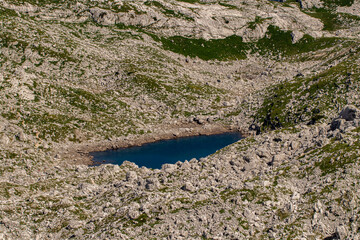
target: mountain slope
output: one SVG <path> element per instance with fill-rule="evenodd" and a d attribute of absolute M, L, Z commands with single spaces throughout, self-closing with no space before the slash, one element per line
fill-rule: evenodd
<path fill-rule="evenodd" d="M 0 5 L 0 160 L 0 209 L 0 236 L 8 239 L 120 238 L 128 239 L 163 238 L 211 239 L 322 238 L 357 239 L 359 224 L 358 162 L 359 156 L 358 141 L 359 73 L 359 51 L 360 15 L 358 1 L 232 1 L 163 0 L 155 1 L 36 1 L 1 0 Z M 139 168 L 129 162 L 120 166 L 106 165 L 91 168 L 88 152 L 126 146 L 169 137 L 212 133 L 231 129 L 240 131 L 249 137 L 203 159 L 163 166 L 161 170 Z M 356 113 L 355 119 L 340 118 L 332 122 L 346 105 Z"/>

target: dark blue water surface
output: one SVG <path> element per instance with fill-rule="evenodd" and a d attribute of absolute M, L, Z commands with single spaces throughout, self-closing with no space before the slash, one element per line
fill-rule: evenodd
<path fill-rule="evenodd" d="M 122 148 L 115 150 L 110 150 L 102 152 L 93 152 L 91 154 L 96 165 L 106 163 L 118 164 L 121 165 L 125 160 L 136 163 L 139 167 L 143 166 L 155 169 L 160 169 L 163 164 L 168 163 L 172 164 L 181 161 L 189 160 L 193 158 L 198 158 L 205 157 L 230 144 L 231 144 L 243 138 L 238 132 L 234 133 L 227 133 L 214 135 L 185 137 L 176 139 L 158 141 L 158 142 L 143 144 L 145 145 L 126 148 Z"/>

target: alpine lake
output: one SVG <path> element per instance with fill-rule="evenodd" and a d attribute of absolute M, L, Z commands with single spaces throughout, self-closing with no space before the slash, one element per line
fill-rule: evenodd
<path fill-rule="evenodd" d="M 173 164 L 180 161 L 190 160 L 194 158 L 198 159 L 210 155 L 223 148 L 243 138 L 239 132 L 229 132 L 231 133 L 226 133 L 211 135 L 204 135 L 176 138 L 178 139 L 163 140 L 144 144 L 140 146 L 135 146 L 131 147 L 92 153 L 94 165 L 109 164 L 116 164 L 120 165 L 125 161 L 129 161 L 135 163 L 140 167 L 144 166 L 148 168 L 156 169 L 160 169 L 163 164 Z"/>

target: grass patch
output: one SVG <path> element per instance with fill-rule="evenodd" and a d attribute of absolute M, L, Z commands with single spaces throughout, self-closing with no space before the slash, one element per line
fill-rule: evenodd
<path fill-rule="evenodd" d="M 169 9 L 168 9 L 163 5 L 160 2 L 156 1 L 146 1 L 144 4 L 148 6 L 154 6 L 161 10 L 161 12 L 167 16 L 171 17 L 182 18 L 187 20 L 194 21 L 194 19 L 180 12 L 177 12 L 173 10 Z"/>
<path fill-rule="evenodd" d="M 177 1 L 190 3 L 193 4 L 198 3 L 203 4 L 205 3 L 199 0 L 177 0 Z"/>
<path fill-rule="evenodd" d="M 302 53 L 319 50 L 333 46 L 338 40 L 335 38 L 322 38 L 316 39 L 308 35 L 306 35 L 296 43 L 292 43 L 291 31 L 283 31 L 274 26 L 269 26 L 265 37 L 255 42 L 249 43 L 245 43 L 241 37 L 233 35 L 223 39 L 215 39 L 209 40 L 188 38 L 180 36 L 175 36 L 167 38 L 161 38 L 163 48 L 186 56 L 194 57 L 198 57 L 204 60 L 227 60 L 246 59 L 248 53 L 259 53 L 262 55 L 280 55 L 291 56 Z M 257 19 L 257 23 L 263 21 L 263 19 Z"/>
<path fill-rule="evenodd" d="M 126 12 L 133 11 L 137 14 L 142 14 L 146 13 L 139 10 L 134 6 L 128 3 L 124 2 L 122 3 L 124 4 L 120 5 L 116 4 L 112 5 L 111 9 L 116 12 Z"/>
<path fill-rule="evenodd" d="M 338 18 L 339 14 L 335 13 L 330 10 L 323 8 L 318 8 L 320 9 L 315 9 L 315 11 L 313 12 L 304 12 L 307 14 L 311 16 L 312 17 L 320 19 L 324 25 L 323 30 L 328 31 L 334 31 L 342 27 L 342 23 L 341 22 Z"/>
<path fill-rule="evenodd" d="M 221 192 L 220 191 L 220 196 L 223 201 L 225 201 L 234 196 L 238 196 L 237 195 L 241 196 L 242 200 L 243 201 L 247 200 L 248 201 L 252 201 L 254 200 L 256 196 L 256 192 L 254 190 L 248 189 L 237 189 L 229 190 L 231 189 L 227 189 Z"/>
<path fill-rule="evenodd" d="M 254 117 L 260 124 L 264 130 L 269 129 L 274 129 L 282 127 L 291 127 L 300 122 L 306 122 L 309 124 L 313 124 L 323 119 L 325 119 L 329 112 L 337 112 L 339 107 L 343 106 L 347 103 L 342 96 L 350 91 L 357 91 L 360 78 L 359 73 L 352 75 L 351 81 L 349 81 L 349 71 L 357 69 L 357 65 L 353 63 L 352 59 L 337 65 L 321 73 L 309 78 L 297 77 L 291 82 L 284 82 L 270 87 L 261 107 L 257 111 Z"/>
<path fill-rule="evenodd" d="M 341 143 L 332 143 L 327 145 L 320 149 L 319 154 L 326 154 L 324 158 L 323 156 L 320 161 L 315 163 L 315 167 L 319 167 L 322 172 L 323 177 L 328 174 L 336 172 L 340 168 L 344 169 L 348 164 L 358 161 L 358 156 L 357 152 L 359 151 L 360 147 L 360 142 L 359 140 L 351 146 L 349 144 L 340 142 Z"/>
<path fill-rule="evenodd" d="M 220 60 L 241 59 L 246 59 L 246 51 L 250 49 L 245 42 L 244 44 L 242 37 L 236 36 L 231 36 L 224 39 L 215 39 L 211 40 L 197 39 L 188 38 L 180 36 L 174 36 L 167 38 L 161 38 L 164 49 L 172 51 L 181 54 L 185 56 L 198 57 L 204 60 L 211 60 L 216 59 Z"/>
<path fill-rule="evenodd" d="M 248 24 L 248 28 L 249 28 L 253 30 L 255 30 L 255 29 L 257 25 L 260 25 L 266 20 L 270 18 L 263 18 L 259 16 L 256 16 L 254 21 L 253 22 L 249 22 Z"/>
<path fill-rule="evenodd" d="M 324 4 L 325 6 L 329 8 L 333 8 L 337 6 L 349 6 L 353 5 L 354 1 L 355 0 L 321 0 Z"/>
<path fill-rule="evenodd" d="M 281 31 L 278 27 L 274 26 L 269 26 L 265 37 L 257 41 L 253 49 L 253 53 L 258 52 L 264 56 L 270 52 L 275 55 L 279 55 L 292 56 L 299 54 L 323 49 L 331 47 L 340 41 L 335 38 L 320 38 L 316 39 L 308 35 L 306 35 L 296 43 L 292 43 L 291 31 Z"/>
<path fill-rule="evenodd" d="M 1 7 L 0 8 L 0 19 L 11 17 L 18 17 L 18 14 L 14 10 Z"/>
<path fill-rule="evenodd" d="M 137 218 L 129 221 L 129 225 L 130 223 L 133 227 L 137 227 L 141 226 L 150 220 L 149 216 L 146 214 L 144 213 L 142 214 Z"/>

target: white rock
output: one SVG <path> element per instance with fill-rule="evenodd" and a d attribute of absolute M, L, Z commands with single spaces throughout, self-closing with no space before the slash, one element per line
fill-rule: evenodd
<path fill-rule="evenodd" d="M 291 198 L 293 200 L 299 200 L 301 197 L 299 193 L 298 192 L 294 192 Z"/>
<path fill-rule="evenodd" d="M 177 165 L 173 164 L 163 164 L 162 167 L 162 171 L 169 173 L 171 173 L 175 171 L 177 167 Z"/>
<path fill-rule="evenodd" d="M 281 164 L 285 160 L 287 156 L 283 153 L 279 153 L 281 154 L 274 155 L 272 160 L 272 164 L 275 166 L 277 166 Z"/>
<path fill-rule="evenodd" d="M 191 184 L 193 183 L 187 182 L 186 182 L 184 186 L 182 188 L 183 190 L 188 191 L 194 191 L 195 189 L 195 187 Z"/>
<path fill-rule="evenodd" d="M 134 171 L 128 171 L 126 174 L 126 180 L 129 181 L 133 181 L 137 180 L 138 177 L 136 172 Z"/>

